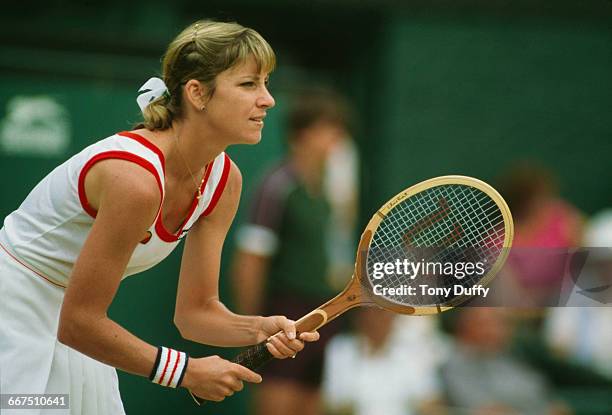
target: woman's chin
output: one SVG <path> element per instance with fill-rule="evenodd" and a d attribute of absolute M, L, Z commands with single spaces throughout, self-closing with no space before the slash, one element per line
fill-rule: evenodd
<path fill-rule="evenodd" d="M 249 136 L 247 137 L 243 137 L 242 141 L 241 139 L 241 144 L 253 145 L 257 144 L 261 141 L 262 137 L 261 133 L 256 135 Z"/>

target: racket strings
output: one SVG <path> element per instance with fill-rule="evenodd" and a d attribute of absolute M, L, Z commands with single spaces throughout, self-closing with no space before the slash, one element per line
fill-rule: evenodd
<path fill-rule="evenodd" d="M 376 230 L 368 254 L 367 275 L 371 277 L 375 263 L 394 263 L 399 259 L 422 264 L 418 275 L 408 275 L 400 273 L 385 273 L 385 286 L 397 287 L 423 284 L 423 277 L 427 277 L 430 286 L 445 286 L 451 283 L 466 286 L 474 285 L 486 275 L 501 253 L 505 233 L 504 218 L 500 208 L 491 197 L 479 189 L 467 185 L 452 184 L 433 187 L 411 196 L 394 206 L 387 214 Z M 474 264 L 481 263 L 485 273 L 478 275 L 465 275 L 460 278 L 441 274 L 440 269 L 448 264 L 456 264 L 460 262 Z M 386 299 L 405 305 L 423 306 L 439 304 L 437 297 L 414 295 L 384 295 Z M 369 290 L 379 281 L 370 278 Z M 436 271 L 432 276 L 431 267 Z"/>
<path fill-rule="evenodd" d="M 492 199 L 478 189 L 456 185 L 451 186 L 447 185 L 434 188 L 416 195 L 400 204 L 390 212 L 377 231 L 374 240 L 373 245 L 399 246 L 403 244 L 403 235 L 419 221 L 427 220 L 421 231 L 415 235 L 410 246 L 419 247 L 439 246 L 453 230 L 451 226 L 453 220 L 461 226 L 461 231 L 468 233 L 455 242 L 459 246 L 481 246 L 484 241 L 496 245 L 494 241 L 503 240 L 503 217 L 499 208 Z M 453 208 L 443 220 L 437 220 L 437 213 L 440 199 L 452 202 Z"/>

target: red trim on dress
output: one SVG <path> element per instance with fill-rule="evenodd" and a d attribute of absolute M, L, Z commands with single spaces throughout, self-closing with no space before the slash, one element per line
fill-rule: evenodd
<path fill-rule="evenodd" d="M 154 144 L 150 141 L 144 137 L 138 134 L 131 132 L 127 131 L 123 131 L 116 134 L 118 135 L 130 138 L 138 142 L 152 151 L 157 154 L 160 160 L 162 166 L 162 170 L 165 174 L 165 157 L 162 151 Z"/>
<path fill-rule="evenodd" d="M 160 239 L 166 242 L 177 242 L 185 226 L 191 218 L 197 207 L 199 202 L 197 198 L 197 191 L 194 195 L 190 209 L 185 219 L 181 224 L 178 231 L 174 234 L 168 231 L 163 224 L 162 219 L 162 211 L 158 216 L 155 226 L 156 232 Z M 200 187 L 202 194 L 207 184 L 214 164 L 214 159 L 213 162 L 209 163 L 205 168 L 204 178 Z"/>
<path fill-rule="evenodd" d="M 79 199 L 83 208 L 91 217 L 96 218 L 97 212 L 88 202 L 85 190 L 85 178 L 88 171 L 98 162 L 107 159 L 120 159 L 136 163 L 153 174 L 156 179 L 161 196 L 160 207 L 159 205 L 158 212 L 160 211 L 163 201 L 163 189 L 160 177 L 156 169 L 150 162 L 143 158 L 127 151 L 105 151 L 97 154 L 87 161 L 81 170 L 78 181 L 78 193 Z"/>
<path fill-rule="evenodd" d="M 46 281 L 52 284 L 61 288 L 66 288 L 66 286 L 57 282 L 54 281 L 48 277 L 47 277 L 38 271 L 34 269 L 22 261 L 14 255 L 1 244 L 0 245 L 0 246 L 13 260 L 38 276 L 42 278 Z"/>
<path fill-rule="evenodd" d="M 224 156 L 224 165 L 222 175 L 209 204 L 205 211 L 201 214 L 204 216 L 208 216 L 214 209 L 223 192 L 229 176 L 230 167 L 231 163 L 229 158 L 226 153 Z"/>

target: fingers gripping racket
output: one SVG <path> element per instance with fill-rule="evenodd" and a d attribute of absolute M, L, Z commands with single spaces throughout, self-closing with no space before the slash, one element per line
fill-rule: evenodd
<path fill-rule="evenodd" d="M 337 296 L 298 320 L 295 325 L 298 332 L 315 331 L 354 306 L 373 305 L 398 313 L 420 315 L 440 313 L 466 301 L 474 295 L 473 287 L 486 286 L 503 266 L 513 239 L 513 221 L 508 206 L 494 188 L 479 180 L 464 176 L 443 176 L 424 181 L 406 189 L 391 199 L 376 212 L 367 225 L 360 239 L 354 274 L 345 289 Z M 266 347 L 266 341 L 246 349 L 231 361 L 255 370 L 273 358 Z M 198 404 L 205 401 L 191 394 Z"/>

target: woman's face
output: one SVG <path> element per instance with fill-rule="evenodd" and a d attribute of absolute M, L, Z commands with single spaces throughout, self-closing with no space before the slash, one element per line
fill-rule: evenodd
<path fill-rule="evenodd" d="M 225 144 L 255 144 L 260 141 L 266 115 L 266 111 L 275 105 L 275 100 L 267 89 L 268 73 L 258 71 L 256 61 L 250 56 L 247 60 L 219 74 L 216 78 L 216 87 L 212 96 L 206 105 L 205 115 L 214 135 Z"/>

